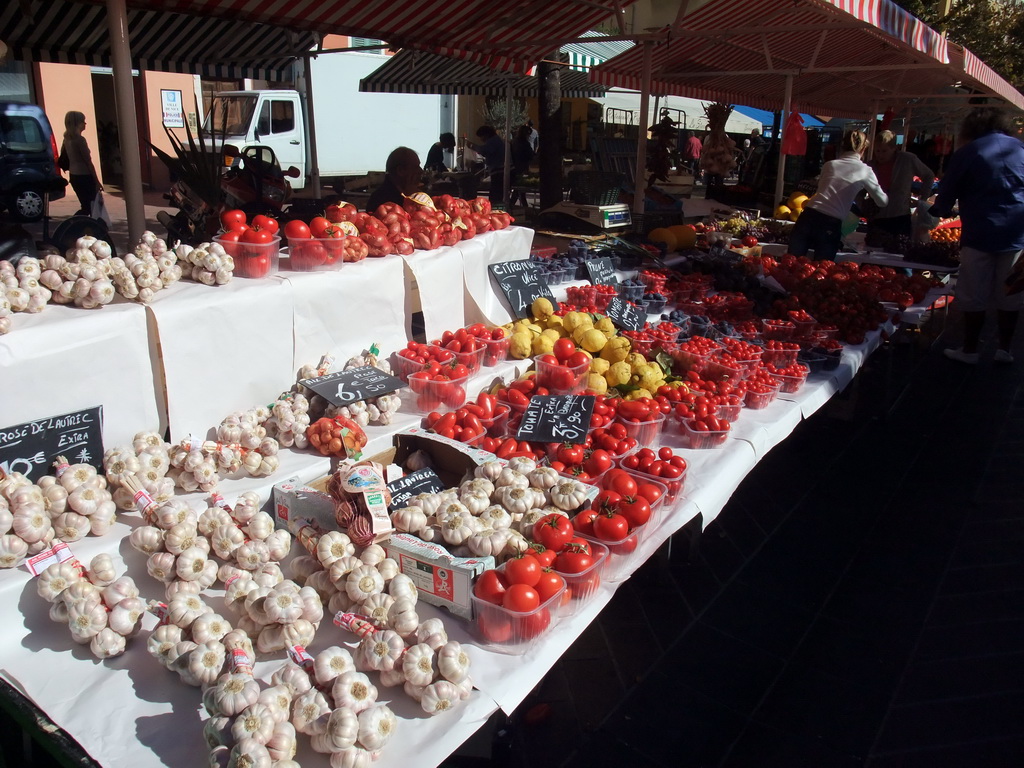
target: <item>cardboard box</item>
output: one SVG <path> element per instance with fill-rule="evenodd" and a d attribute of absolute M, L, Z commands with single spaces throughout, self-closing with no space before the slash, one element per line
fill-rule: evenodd
<path fill-rule="evenodd" d="M 324 476 L 307 484 L 301 483 L 298 477 L 294 476 L 273 486 L 273 515 L 277 527 L 296 532 L 295 520 L 308 520 L 316 524 L 325 531 L 338 529 L 334 514 L 334 502 L 326 489 L 328 477 Z"/>
<path fill-rule="evenodd" d="M 473 619 L 471 597 L 473 580 L 485 571 L 495 567 L 494 557 L 483 557 L 461 558 L 453 556 L 441 544 L 425 542 L 409 534 L 396 534 L 382 544 L 388 556 L 398 562 L 400 572 L 410 577 L 419 590 L 419 599 L 433 605 L 445 608 L 455 615 L 467 619 Z"/>

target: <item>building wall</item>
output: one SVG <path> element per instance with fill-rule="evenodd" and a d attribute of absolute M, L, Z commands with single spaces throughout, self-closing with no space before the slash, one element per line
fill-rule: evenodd
<path fill-rule="evenodd" d="M 98 154 L 98 143 L 96 111 L 94 105 L 91 67 L 82 65 L 52 64 L 40 62 L 36 64 L 37 100 L 46 113 L 56 136 L 59 147 L 64 131 L 64 118 L 67 111 L 80 111 L 86 116 L 86 128 L 83 134 L 90 148 L 97 171 L 102 176 Z"/>
<path fill-rule="evenodd" d="M 181 74 L 147 71 L 141 74 L 146 103 L 144 114 L 147 126 L 139 125 L 140 135 L 146 130 L 150 142 L 155 146 L 173 155 L 173 145 L 162 125 L 162 107 L 161 90 L 180 90 L 186 120 L 195 136 L 196 126 L 200 112 L 196 102 L 194 76 Z M 146 144 L 144 157 L 149 164 L 151 184 L 154 189 L 165 190 L 169 188 L 171 183 L 168 171 L 165 165 Z M 187 145 L 187 132 L 185 128 L 170 128 L 170 132 Z"/>

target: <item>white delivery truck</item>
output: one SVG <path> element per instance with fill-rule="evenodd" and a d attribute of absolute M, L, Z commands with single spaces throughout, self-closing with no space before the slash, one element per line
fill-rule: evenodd
<path fill-rule="evenodd" d="M 397 146 L 407 146 L 417 151 L 422 161 L 440 133 L 453 130 L 454 96 L 359 92 L 359 81 L 387 61 L 383 55 L 350 52 L 324 53 L 311 59 L 311 87 L 318 165 L 322 185 L 327 188 L 342 176 L 360 176 L 373 171 L 384 171 L 387 156 Z M 282 169 L 297 167 L 301 174 L 288 180 L 294 190 L 310 185 L 312 165 L 306 96 L 294 90 L 218 91 L 210 115 L 215 116 L 216 124 L 207 126 L 219 132 L 225 110 L 227 115 L 225 142 L 241 149 L 251 145 L 264 145 L 273 148 Z"/>

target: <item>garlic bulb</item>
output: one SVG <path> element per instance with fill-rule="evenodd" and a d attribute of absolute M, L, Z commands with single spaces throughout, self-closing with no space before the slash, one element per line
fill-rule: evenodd
<path fill-rule="evenodd" d="M 125 637 L 109 628 L 103 628 L 90 640 L 90 649 L 94 656 L 100 659 L 110 658 L 124 653 L 126 646 L 126 642 Z"/>
<path fill-rule="evenodd" d="M 109 626 L 111 630 L 124 637 L 134 636 L 140 630 L 140 621 L 146 610 L 145 604 L 138 598 L 125 598 L 116 604 L 110 611 L 108 618 Z"/>
<path fill-rule="evenodd" d="M 461 699 L 461 691 L 457 685 L 446 680 L 440 680 L 425 687 L 420 698 L 421 708 L 430 715 L 440 714 L 453 708 Z"/>
<path fill-rule="evenodd" d="M 397 720 L 394 714 L 387 706 L 378 705 L 360 712 L 358 718 L 359 727 L 357 740 L 366 750 L 374 751 L 382 749 L 388 742 L 394 734 L 397 724 Z"/>
<path fill-rule="evenodd" d="M 309 735 L 322 734 L 326 729 L 328 718 L 331 712 L 331 708 L 324 695 L 319 691 L 312 689 L 295 696 L 293 700 L 291 722 L 297 731 Z"/>
<path fill-rule="evenodd" d="M 357 714 L 372 706 L 377 699 L 378 691 L 366 674 L 360 672 L 353 671 L 340 674 L 333 682 L 332 695 L 336 707 L 344 707 Z"/>
<path fill-rule="evenodd" d="M 351 654 L 347 649 L 336 646 L 332 646 L 318 653 L 314 659 L 313 672 L 318 684 L 324 686 L 332 682 L 341 675 L 347 672 L 355 672 L 355 667 Z"/>
<path fill-rule="evenodd" d="M 110 584 L 117 578 L 111 557 L 107 554 L 99 554 L 93 558 L 90 562 L 87 575 L 90 582 L 99 587 L 104 587 Z"/>
<path fill-rule="evenodd" d="M 48 602 L 53 602 L 72 584 L 82 578 L 77 568 L 70 562 L 50 564 L 36 579 L 37 593 Z"/>

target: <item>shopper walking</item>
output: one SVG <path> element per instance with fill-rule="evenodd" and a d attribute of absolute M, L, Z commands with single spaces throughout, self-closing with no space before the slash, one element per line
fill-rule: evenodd
<path fill-rule="evenodd" d="M 504 202 L 504 194 L 505 142 L 491 125 L 484 125 L 478 128 L 475 135 L 482 141 L 478 144 L 470 142 L 466 144 L 483 158 L 485 168 L 490 177 L 489 186 L 489 198 L 492 204 Z"/>
<path fill-rule="evenodd" d="M 1014 289 L 1024 287 L 1024 264 L 1020 258 L 1024 243 L 1024 145 L 1015 137 L 1009 116 L 1003 111 L 989 107 L 980 107 L 968 114 L 960 129 L 961 147 L 952 156 L 940 184 L 935 204 L 929 212 L 942 218 L 951 215 L 957 202 L 962 226 L 960 265 L 955 292 L 957 303 L 963 312 L 963 346 L 944 350 L 948 358 L 966 364 L 976 364 L 980 356 L 978 349 L 987 310 L 996 308 L 998 344 L 994 359 L 999 363 L 1012 363 L 1011 346 L 1024 296 L 1024 292 Z"/>
<path fill-rule="evenodd" d="M 690 170 L 694 177 L 695 182 L 699 180 L 700 174 L 699 162 L 703 146 L 700 138 L 695 135 L 693 131 L 688 130 L 684 132 L 684 142 L 682 150 L 682 157 L 686 167 Z"/>
<path fill-rule="evenodd" d="M 869 218 L 865 240 L 868 246 L 886 247 L 893 238 L 904 236 L 909 238 L 914 230 L 910 208 L 912 187 L 915 176 L 921 179 L 921 200 L 925 202 L 930 197 L 935 178 L 931 169 L 915 155 L 897 147 L 895 133 L 885 130 L 878 135 L 870 164 L 882 189 L 888 196 L 889 202 Z M 930 224 L 932 217 L 921 211 L 918 216 L 922 224 Z M 928 204 L 922 204 L 923 209 L 929 208 Z"/>
<path fill-rule="evenodd" d="M 69 163 L 69 170 L 70 183 L 78 198 L 80 205 L 79 215 L 92 216 L 92 209 L 95 198 L 103 189 L 91 157 L 91 153 L 86 140 L 82 134 L 86 126 L 86 119 L 84 113 L 77 111 L 68 111 L 65 116 L 65 129 L 62 152 L 66 153 Z"/>
<path fill-rule="evenodd" d="M 789 252 L 797 256 L 804 256 L 812 248 L 815 260 L 832 260 L 838 251 L 842 237 L 841 227 L 858 194 L 864 189 L 881 208 L 888 204 L 888 196 L 881 188 L 873 171 L 862 159 L 870 142 L 862 131 L 853 131 L 844 135 L 840 144 L 840 153 L 837 159 L 824 163 L 815 194 L 807 201 L 790 235 Z"/>

